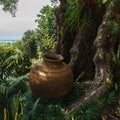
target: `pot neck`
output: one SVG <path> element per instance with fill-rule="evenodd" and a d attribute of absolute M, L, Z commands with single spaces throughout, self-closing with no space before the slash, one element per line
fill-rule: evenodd
<path fill-rule="evenodd" d="M 64 58 L 62 58 L 64 57 L 59 54 L 46 54 L 44 55 L 43 56 L 43 62 L 53 64 L 61 64 L 62 63 Z"/>

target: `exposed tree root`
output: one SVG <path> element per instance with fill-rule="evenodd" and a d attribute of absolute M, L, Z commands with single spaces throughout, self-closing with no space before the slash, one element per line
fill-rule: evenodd
<path fill-rule="evenodd" d="M 99 98 L 103 92 L 104 93 L 107 89 L 107 85 L 105 84 L 103 85 L 102 85 L 97 89 L 92 90 L 88 92 L 87 93 L 84 97 L 78 100 L 74 103 L 67 107 L 66 110 L 67 112 L 71 112 L 78 108 L 79 106 L 88 101 L 94 98 Z"/>

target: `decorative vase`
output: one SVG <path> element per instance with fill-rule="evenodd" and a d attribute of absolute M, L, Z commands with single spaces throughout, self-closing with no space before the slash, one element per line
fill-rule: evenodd
<path fill-rule="evenodd" d="M 36 63 L 31 70 L 29 74 L 29 84 L 33 94 L 36 98 L 40 97 L 49 98 L 58 98 L 63 96 L 70 92 L 73 85 L 73 75 L 71 70 L 70 67 L 63 62 L 63 57 L 61 55 L 57 54 L 45 54 L 43 57 L 43 61 L 41 62 Z"/>

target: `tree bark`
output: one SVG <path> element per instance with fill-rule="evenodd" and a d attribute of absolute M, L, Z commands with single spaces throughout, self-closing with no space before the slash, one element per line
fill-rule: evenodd
<path fill-rule="evenodd" d="M 86 26 L 81 30 L 77 32 L 79 33 L 77 33 L 70 51 L 71 57 L 69 64 L 72 69 L 74 75 L 74 79 L 76 80 L 80 74 L 84 71 L 85 71 L 83 79 L 93 79 L 94 75 L 94 64 L 92 60 L 95 53 L 95 51 L 93 45 L 92 45 L 95 38 L 97 34 L 97 31 L 99 26 L 102 21 L 102 17 L 104 13 L 105 10 L 104 7 L 97 8 L 99 7 L 96 6 L 91 7 L 93 8 L 89 8 L 90 24 L 90 26 Z M 99 17 L 98 15 L 99 13 Z M 96 20 L 97 18 L 97 22 Z"/>
<path fill-rule="evenodd" d="M 99 7 L 96 5 L 93 6 L 88 8 L 85 6 L 84 6 L 85 8 L 83 9 L 89 9 L 90 22 L 90 26 L 85 26 L 83 30 L 77 31 L 78 32 L 74 31 L 70 32 L 69 29 L 64 35 L 64 30 L 62 35 L 61 33 L 61 30 L 65 21 L 64 16 L 64 14 L 66 10 L 65 6 L 66 2 L 66 0 L 61 0 L 60 3 L 60 7 L 56 12 L 57 31 L 57 39 L 58 43 L 56 49 L 56 53 L 62 54 L 64 58 L 64 62 L 68 64 L 69 64 L 72 69 L 72 70 L 74 77 L 75 81 L 76 79 L 81 73 L 85 71 L 85 73 L 83 77 L 83 79 L 93 79 L 94 75 L 94 65 L 92 59 L 94 55 L 94 50 L 92 46 L 94 40 L 97 34 L 97 30 L 102 20 L 102 16 L 103 16 L 105 10 L 104 7 Z M 85 12 L 84 10 L 83 12 Z M 99 13 L 99 17 L 98 15 Z M 89 69 L 88 67 L 89 65 Z M 93 71 L 90 71 L 91 70 Z M 87 78 L 84 78 L 85 77 Z"/>
<path fill-rule="evenodd" d="M 57 40 L 58 42 L 56 48 L 56 53 L 60 53 L 61 51 L 61 33 L 60 35 L 61 28 L 64 22 L 64 16 L 63 15 L 65 11 L 65 8 L 66 0 L 59 0 L 60 2 L 60 7 L 57 8 L 55 12 L 56 19 L 57 31 Z"/>
<path fill-rule="evenodd" d="M 109 9 L 108 9 L 98 30 L 97 36 L 95 40 L 94 39 L 94 44 L 96 48 L 96 52 L 93 60 L 95 65 L 95 75 L 94 79 L 93 84 L 83 97 L 83 98 L 78 100 L 74 103 L 66 108 L 66 111 L 71 112 L 78 108 L 79 106 L 85 102 L 86 102 L 94 98 L 98 98 L 104 93 L 107 91 L 109 85 L 108 82 L 110 78 L 111 72 L 112 68 L 111 70 L 111 65 L 112 53 L 111 49 L 114 49 L 114 45 L 109 44 L 109 40 L 111 40 L 112 43 L 115 44 L 114 39 L 108 37 L 107 22 L 113 15 L 112 11 Z"/>
<path fill-rule="evenodd" d="M 65 6 L 67 1 L 65 0 L 59 0 L 60 2 L 60 6 L 56 11 L 55 15 L 56 15 L 57 30 L 57 40 L 58 42 L 56 48 L 56 53 L 61 54 L 62 54 L 64 58 L 64 62 L 69 63 L 70 59 L 70 51 L 69 53 L 71 46 L 72 48 L 73 40 L 73 35 L 69 32 L 71 31 L 67 31 L 66 34 L 60 32 L 62 32 L 63 25 L 65 20 L 64 18 L 64 14 L 66 10 L 66 7 Z"/>

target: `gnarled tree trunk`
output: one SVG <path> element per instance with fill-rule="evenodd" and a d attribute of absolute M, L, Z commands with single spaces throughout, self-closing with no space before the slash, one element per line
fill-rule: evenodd
<path fill-rule="evenodd" d="M 64 21 L 65 21 L 64 14 L 66 10 L 65 6 L 66 2 L 67 1 L 63 0 L 62 3 L 60 0 L 60 5 L 59 9 L 57 9 L 56 16 L 58 35 L 57 40 L 58 38 L 58 43 L 56 49 L 56 53 L 58 53 L 62 54 L 64 58 L 64 62 L 65 62 L 71 66 L 74 76 L 75 81 L 79 75 L 84 72 L 85 73 L 84 76 L 86 76 L 86 79 L 93 79 L 94 75 L 94 64 L 92 60 L 92 59 L 94 55 L 93 42 L 97 34 L 97 30 L 102 20 L 102 17 L 105 12 L 105 8 L 103 6 L 99 7 L 98 6 L 98 5 L 93 4 L 93 5 L 90 3 L 92 5 L 88 6 L 84 6 L 84 9 L 89 9 L 89 13 L 88 14 L 90 21 L 90 26 L 85 26 L 81 31 L 81 29 L 76 32 L 77 31 L 73 31 L 72 34 L 69 30 L 64 34 L 64 31 L 62 31 L 63 32 L 61 35 L 61 30 L 62 30 Z M 99 17 L 98 15 L 99 13 Z M 90 71 L 91 70 L 93 71 Z M 89 73 L 91 74 L 88 74 Z"/>
<path fill-rule="evenodd" d="M 112 50 L 114 49 L 115 39 L 111 38 L 108 38 L 107 23 L 107 22 L 113 15 L 111 10 L 107 10 L 107 11 L 105 15 L 101 25 L 100 26 L 98 30 L 98 33 L 96 38 L 94 42 L 95 47 L 96 45 L 96 49 L 97 49 L 93 60 L 95 65 L 95 77 L 93 83 L 93 85 L 91 87 L 82 99 L 80 99 L 73 104 L 67 107 L 66 110 L 70 112 L 71 112 L 85 102 L 86 102 L 94 98 L 98 98 L 104 93 L 105 93 L 108 88 L 109 84 L 108 83 L 110 78 L 111 72 L 111 61 L 113 56 L 113 52 Z M 107 46 L 109 47 L 106 47 Z"/>
<path fill-rule="evenodd" d="M 65 62 L 69 64 L 72 69 L 74 76 L 74 78 L 78 80 L 81 76 L 81 72 L 84 71 L 86 72 L 85 76 L 90 73 L 88 69 L 92 67 L 93 67 L 93 69 L 92 73 L 95 73 L 93 83 L 92 85 L 83 97 L 78 100 L 77 101 L 66 108 L 66 111 L 71 112 L 76 109 L 82 104 L 94 98 L 99 98 L 102 94 L 106 92 L 109 86 L 109 80 L 111 76 L 112 71 L 111 62 L 113 56 L 116 43 L 116 36 L 111 36 L 113 37 L 108 36 L 108 32 L 107 23 L 112 17 L 115 17 L 115 13 L 111 9 L 107 9 L 105 13 L 105 11 L 104 7 L 98 7 L 96 4 L 98 3 L 92 4 L 86 6 L 89 10 L 89 14 L 91 23 L 91 27 L 86 26 L 81 30 L 74 33 L 71 36 L 69 32 L 67 32 L 62 37 L 60 33 L 59 34 L 58 41 L 58 45 L 56 46 L 60 49 L 57 49 L 57 53 L 59 53 L 63 55 L 65 59 Z M 59 32 L 61 31 L 63 23 L 58 25 L 59 29 Z M 57 15 L 58 18 L 60 18 L 62 13 L 62 15 L 63 15 L 65 11 L 62 11 L 61 14 Z M 64 22 L 64 17 L 62 17 L 62 21 Z M 57 10 L 61 12 L 61 9 Z M 103 14 L 105 14 L 104 16 L 103 18 Z M 94 0 L 92 0 L 93 3 Z"/>

